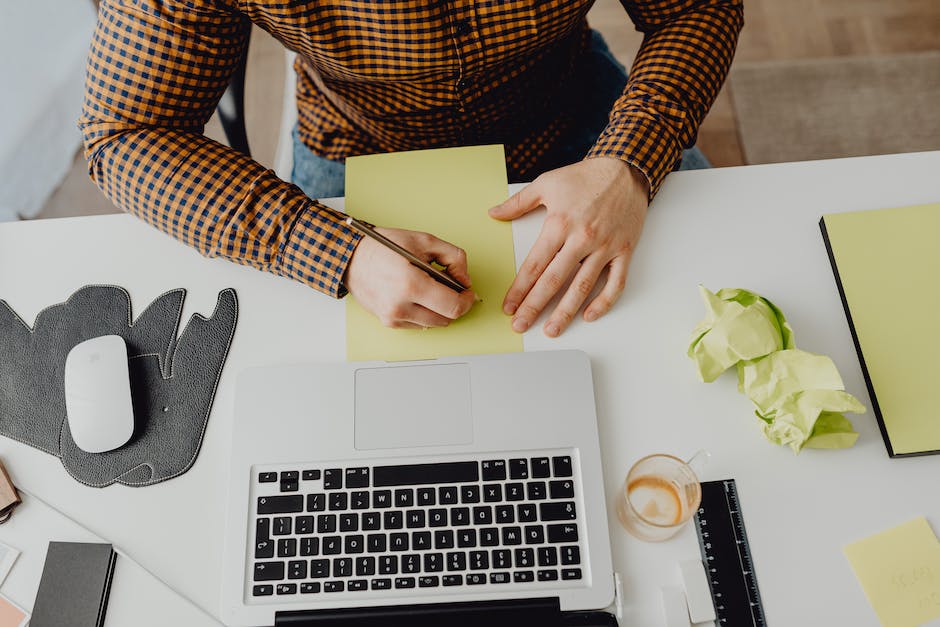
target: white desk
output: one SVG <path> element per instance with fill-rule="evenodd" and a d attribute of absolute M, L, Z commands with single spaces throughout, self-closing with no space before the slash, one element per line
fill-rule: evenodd
<path fill-rule="evenodd" d="M 940 201 L 940 152 L 927 153 L 674 173 L 670 176 L 650 213 L 623 298 L 609 316 L 591 325 L 579 321 L 558 340 L 547 340 L 538 329 L 525 335 L 525 349 L 580 348 L 592 356 L 615 566 L 624 577 L 625 625 L 661 625 L 659 586 L 678 582 L 676 561 L 699 555 L 692 527 L 664 545 L 635 541 L 618 526 L 612 505 L 624 474 L 634 460 L 656 450 L 687 456 L 704 447 L 714 455 L 703 479 L 736 478 L 768 621 L 775 625 L 876 625 L 875 618 L 841 550 L 844 544 L 924 514 L 940 530 L 940 501 L 935 497 L 940 456 L 889 460 L 872 413 L 850 417 L 861 435 L 856 447 L 842 451 L 805 451 L 798 455 L 763 440 L 748 400 L 738 393 L 731 373 L 709 386 L 698 382 L 685 351 L 690 330 L 704 314 L 696 287 L 747 287 L 768 296 L 786 312 L 801 348 L 833 357 L 850 392 L 870 405 L 817 223 L 821 213 Z M 210 313 L 220 288 L 235 287 L 240 300 L 240 320 L 200 455 L 192 470 L 178 478 L 149 488 L 86 488 L 70 478 L 55 457 L 1 438 L 0 453 L 18 482 L 135 557 L 140 563 L 212 613 L 217 615 L 225 482 L 235 373 L 250 365 L 344 359 L 344 307 L 300 285 L 222 261 L 205 259 L 129 216 L 102 217 L 0 225 L 0 295 L 30 323 L 41 308 L 61 300 L 86 283 L 112 283 L 128 287 L 137 313 L 164 290 L 181 286 L 189 290 L 184 319 L 195 311 Z M 538 215 L 515 223 L 516 254 L 527 251 L 538 231 Z M 130 624 L 109 613 L 109 624 Z M 29 607 L 32 599 L 14 595 L 15 600 Z"/>

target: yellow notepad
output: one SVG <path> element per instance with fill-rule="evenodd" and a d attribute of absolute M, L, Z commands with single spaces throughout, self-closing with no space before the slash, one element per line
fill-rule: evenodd
<path fill-rule="evenodd" d="M 426 231 L 467 251 L 472 288 L 482 300 L 470 312 L 447 327 L 422 330 L 395 330 L 386 328 L 351 297 L 346 297 L 347 359 L 351 361 L 380 360 L 394 361 L 436 358 L 441 356 L 522 351 L 522 337 L 511 330 L 509 318 L 502 313 L 502 301 L 516 273 L 511 224 L 490 219 L 487 210 L 507 199 L 508 189 L 503 146 L 491 145 L 350 157 L 346 162 L 346 213 L 379 226 Z"/>
<path fill-rule="evenodd" d="M 880 621 L 886 627 L 915 627 L 940 616 L 940 544 L 926 520 L 921 517 L 846 546 L 844 552 Z"/>
<path fill-rule="evenodd" d="M 940 304 L 940 203 L 910 207 L 824 215 L 820 223 L 865 376 L 874 409 L 890 456 L 940 453 Z"/>

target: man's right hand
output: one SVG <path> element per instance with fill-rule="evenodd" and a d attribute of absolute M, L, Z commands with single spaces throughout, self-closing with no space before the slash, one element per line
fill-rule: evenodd
<path fill-rule="evenodd" d="M 446 326 L 470 310 L 477 298 L 470 288 L 459 293 L 443 285 L 409 262 L 405 258 L 368 237 L 363 237 L 358 244 L 348 265 L 344 280 L 346 287 L 359 303 L 378 318 L 385 326 L 393 328 L 421 328 Z M 377 228 L 379 232 L 425 261 L 433 261 L 445 267 L 448 274 L 462 285 L 470 286 L 466 254 L 462 249 L 426 233 L 396 229 Z"/>

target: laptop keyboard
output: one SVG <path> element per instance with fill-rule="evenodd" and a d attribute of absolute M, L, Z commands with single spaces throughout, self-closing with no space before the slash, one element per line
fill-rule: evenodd
<path fill-rule="evenodd" d="M 501 591 L 509 587 L 566 587 L 586 584 L 587 572 L 582 504 L 573 450 L 563 450 L 435 459 L 426 463 L 320 463 L 253 467 L 251 492 L 252 540 L 246 593 L 253 603 L 307 601 L 319 595 L 391 596 L 421 593 L 440 587 L 450 591 Z"/>

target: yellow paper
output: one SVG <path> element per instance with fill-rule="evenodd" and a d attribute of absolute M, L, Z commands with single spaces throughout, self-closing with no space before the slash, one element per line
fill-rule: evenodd
<path fill-rule="evenodd" d="M 824 215 L 824 224 L 870 384 L 877 410 L 895 454 L 940 451 L 940 387 L 937 383 L 937 366 L 940 344 L 937 321 L 940 310 L 940 272 L 940 204 Z"/>
<path fill-rule="evenodd" d="M 925 518 L 921 517 L 878 534 L 846 546 L 844 551 L 882 625 L 886 627 L 915 627 L 940 616 L 940 545 Z"/>
<path fill-rule="evenodd" d="M 511 224 L 490 219 L 487 210 L 507 199 L 508 189 L 503 146 L 491 145 L 351 157 L 346 162 L 346 212 L 351 216 L 382 226 L 428 232 L 467 251 L 472 288 L 482 300 L 467 314 L 445 328 L 432 328 L 425 331 L 386 328 L 351 297 L 347 297 L 347 359 L 351 361 L 379 360 L 396 361 L 436 358 L 441 356 L 522 351 L 522 337 L 512 331 L 508 319 L 502 312 L 502 301 L 515 275 L 515 265 Z"/>

